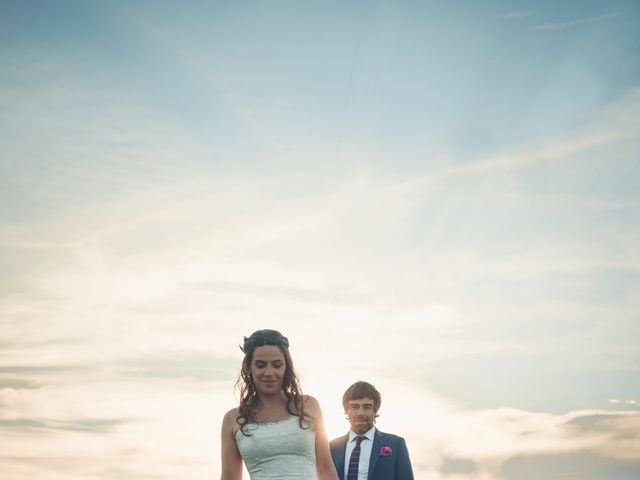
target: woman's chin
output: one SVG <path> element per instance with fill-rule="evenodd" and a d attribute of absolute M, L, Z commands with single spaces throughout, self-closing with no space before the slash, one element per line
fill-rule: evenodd
<path fill-rule="evenodd" d="M 258 390 L 259 393 L 263 395 L 274 395 L 279 393 L 281 389 L 279 384 L 270 384 L 268 385 L 262 385 Z"/>

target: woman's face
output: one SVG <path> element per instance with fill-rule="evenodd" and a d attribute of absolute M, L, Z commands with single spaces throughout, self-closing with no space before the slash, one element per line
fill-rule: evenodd
<path fill-rule="evenodd" d="M 257 347 L 254 351 L 251 366 L 251 372 L 255 385 L 256 390 L 259 395 L 270 396 L 268 395 L 280 394 L 282 387 L 282 383 L 286 368 L 286 364 L 284 355 L 277 346 L 268 345 Z"/>

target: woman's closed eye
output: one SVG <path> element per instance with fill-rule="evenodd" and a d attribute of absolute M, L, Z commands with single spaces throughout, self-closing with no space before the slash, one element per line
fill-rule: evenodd
<path fill-rule="evenodd" d="M 254 365 L 256 368 L 260 369 L 265 368 L 267 367 L 267 363 L 262 361 L 256 361 Z M 274 368 L 280 368 L 283 366 L 283 362 L 277 361 L 275 361 L 270 365 Z"/>

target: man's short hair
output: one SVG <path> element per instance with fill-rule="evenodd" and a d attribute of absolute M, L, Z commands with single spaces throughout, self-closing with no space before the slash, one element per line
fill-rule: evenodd
<path fill-rule="evenodd" d="M 381 395 L 374 386 L 367 382 L 359 381 L 353 384 L 344 392 L 342 400 L 344 411 L 347 412 L 349 401 L 361 399 L 366 397 L 371 398 L 374 402 L 374 409 L 377 414 L 381 404 Z"/>

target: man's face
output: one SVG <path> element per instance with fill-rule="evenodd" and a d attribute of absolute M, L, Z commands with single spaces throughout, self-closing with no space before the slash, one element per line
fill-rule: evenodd
<path fill-rule="evenodd" d="M 366 398 L 349 400 L 347 406 L 347 413 L 349 421 L 351 425 L 351 430 L 357 434 L 362 435 L 372 428 L 376 416 L 376 412 L 373 399 L 366 397 Z"/>

